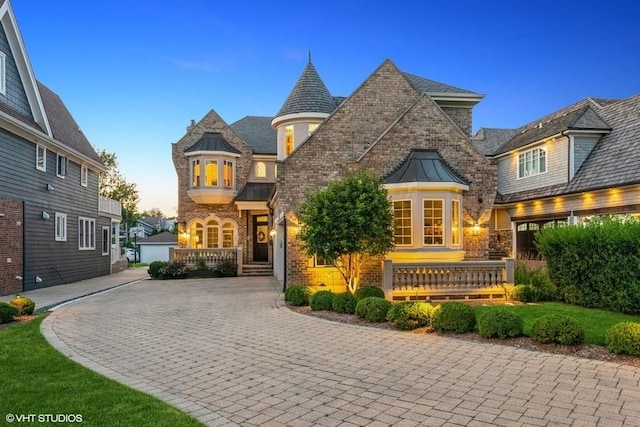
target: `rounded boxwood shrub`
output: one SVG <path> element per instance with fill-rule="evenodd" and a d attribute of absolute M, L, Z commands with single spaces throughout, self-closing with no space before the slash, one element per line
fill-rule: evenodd
<path fill-rule="evenodd" d="M 17 308 L 19 312 L 19 315 L 30 315 L 34 313 L 35 309 L 35 304 L 32 300 L 27 297 L 21 296 L 18 295 L 9 302 L 9 304 Z"/>
<path fill-rule="evenodd" d="M 445 332 L 462 333 L 470 332 L 474 329 L 476 320 L 474 310 L 469 306 L 460 302 L 447 302 L 435 307 L 431 316 L 431 324 L 436 331 L 441 333 Z"/>
<path fill-rule="evenodd" d="M 532 326 L 531 338 L 535 341 L 542 343 L 556 343 L 564 345 L 570 345 L 582 343 L 584 340 L 584 332 L 583 328 L 578 321 L 568 316 L 557 314 L 550 314 L 539 318 L 535 320 Z"/>
<path fill-rule="evenodd" d="M 489 310 L 481 314 L 478 319 L 478 331 L 480 336 L 486 338 L 498 338 L 503 339 L 522 335 L 524 326 L 523 318 L 518 314 L 509 310 L 500 308 Z"/>
<path fill-rule="evenodd" d="M 19 316 L 19 309 L 14 306 L 10 304 L 4 302 L 0 302 L 0 324 L 5 323 L 11 322 L 15 316 Z"/>
<path fill-rule="evenodd" d="M 392 305 L 390 302 L 383 298 L 373 296 L 371 297 L 366 297 L 358 301 L 355 311 L 356 316 L 371 322 L 381 322 L 385 320 L 388 312 Z"/>
<path fill-rule="evenodd" d="M 410 330 L 425 326 L 429 324 L 433 306 L 429 303 L 418 301 L 403 301 L 393 305 L 387 314 L 387 320 L 392 323 L 392 326 L 397 329 L 404 330 Z"/>
<path fill-rule="evenodd" d="M 608 329 L 606 335 L 606 344 L 609 352 L 617 354 L 626 354 L 636 356 L 640 356 L 640 323 L 630 322 L 623 322 L 615 325 Z"/>
<path fill-rule="evenodd" d="M 312 294 L 311 288 L 305 286 L 299 285 L 293 285 L 288 287 L 285 291 L 285 301 L 289 302 L 295 306 L 305 306 L 309 304 L 309 300 Z"/>
<path fill-rule="evenodd" d="M 345 292 L 343 293 L 338 293 L 333 296 L 333 300 L 332 307 L 333 311 L 340 313 L 354 314 L 357 302 L 356 298 L 349 292 Z"/>
<path fill-rule="evenodd" d="M 161 279 L 182 279 L 186 278 L 188 273 L 188 269 L 185 263 L 178 261 L 172 261 L 174 262 L 168 263 L 158 269 Z"/>
<path fill-rule="evenodd" d="M 364 286 L 366 287 L 361 287 L 355 291 L 354 295 L 357 301 L 364 299 L 362 298 L 373 297 L 384 298 L 385 296 L 384 292 L 381 288 L 374 286 Z"/>
<path fill-rule="evenodd" d="M 309 305 L 311 310 L 315 311 L 328 310 L 332 310 L 333 306 L 333 301 L 334 295 L 331 291 L 327 290 L 322 290 L 317 292 L 310 296 L 309 301 Z"/>
<path fill-rule="evenodd" d="M 148 274 L 153 278 L 156 279 L 161 278 L 161 276 L 160 269 L 164 267 L 168 264 L 167 262 L 159 261 L 154 261 L 149 264 L 148 270 Z"/>

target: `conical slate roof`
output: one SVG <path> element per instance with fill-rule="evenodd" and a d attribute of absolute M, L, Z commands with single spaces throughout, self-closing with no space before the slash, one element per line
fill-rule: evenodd
<path fill-rule="evenodd" d="M 465 185 L 469 184 L 466 180 L 458 176 L 444 161 L 440 156 L 437 151 L 431 150 L 413 150 L 407 159 L 393 172 L 385 178 L 385 183 L 389 184 L 419 182 L 426 183 L 455 183 Z"/>
<path fill-rule="evenodd" d="M 232 146 L 226 141 L 221 133 L 217 132 L 205 132 L 199 140 L 195 144 L 184 151 L 185 153 L 202 151 L 217 152 L 226 152 L 234 154 L 241 154 L 241 152 Z"/>
<path fill-rule="evenodd" d="M 290 114 L 301 113 L 323 113 L 330 114 L 336 109 L 337 105 L 335 100 L 330 94 L 317 72 L 310 60 L 299 79 L 276 116 L 279 117 Z"/>

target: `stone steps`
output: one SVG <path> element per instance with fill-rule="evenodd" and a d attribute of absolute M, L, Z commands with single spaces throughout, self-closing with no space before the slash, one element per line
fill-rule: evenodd
<path fill-rule="evenodd" d="M 242 267 L 242 276 L 273 276 L 273 267 L 269 264 L 244 264 Z"/>

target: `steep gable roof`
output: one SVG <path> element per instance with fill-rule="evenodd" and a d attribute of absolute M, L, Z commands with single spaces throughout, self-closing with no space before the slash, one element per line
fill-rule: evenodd
<path fill-rule="evenodd" d="M 254 154 L 260 154 L 273 155 L 277 154 L 277 136 L 276 131 L 270 126 L 274 117 L 252 116 L 247 116 L 229 125 L 230 128 L 252 148 Z"/>
<path fill-rule="evenodd" d="M 330 94 L 324 83 L 317 72 L 310 60 L 293 89 L 276 115 L 277 118 L 285 115 L 306 112 L 331 114 L 337 106 L 335 99 Z"/>
<path fill-rule="evenodd" d="M 480 128 L 476 134 L 471 139 L 475 146 L 485 155 L 493 155 L 497 153 L 503 145 L 513 138 L 516 134 L 516 129 L 485 128 Z"/>
<path fill-rule="evenodd" d="M 405 76 L 414 87 L 421 93 L 434 94 L 458 94 L 481 95 L 474 92 L 442 83 L 415 75 L 409 73 L 403 72 Z"/>

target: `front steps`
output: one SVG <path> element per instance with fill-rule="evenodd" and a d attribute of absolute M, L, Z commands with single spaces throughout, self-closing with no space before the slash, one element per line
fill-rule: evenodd
<path fill-rule="evenodd" d="M 242 276 L 273 276 L 273 268 L 270 264 L 265 263 L 261 264 L 242 264 Z"/>

